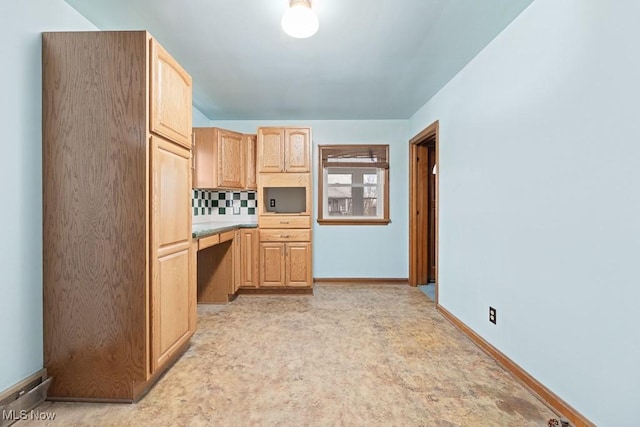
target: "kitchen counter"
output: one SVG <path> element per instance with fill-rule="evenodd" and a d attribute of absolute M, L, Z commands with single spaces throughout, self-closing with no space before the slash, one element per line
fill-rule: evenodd
<path fill-rule="evenodd" d="M 219 233 L 240 228 L 257 228 L 259 224 L 255 223 L 226 221 L 211 221 L 195 224 L 192 225 L 192 238 L 200 238 Z"/>

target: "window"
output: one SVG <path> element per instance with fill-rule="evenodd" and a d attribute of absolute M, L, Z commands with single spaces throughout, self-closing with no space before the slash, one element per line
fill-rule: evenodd
<path fill-rule="evenodd" d="M 383 225 L 389 223 L 389 197 L 388 193 L 389 183 L 389 145 L 320 145 L 319 150 L 319 184 L 318 223 L 323 224 L 348 225 L 352 224 Z"/>

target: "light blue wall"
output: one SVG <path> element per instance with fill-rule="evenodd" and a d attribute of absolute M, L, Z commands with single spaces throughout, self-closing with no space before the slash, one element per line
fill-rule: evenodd
<path fill-rule="evenodd" d="M 0 77 L 3 95 L 0 99 L 0 115 L 3 119 L 3 153 L 0 177 L 4 183 L 3 194 L 4 207 L 0 212 L 0 225 L 2 229 L 0 266 L 3 278 L 0 282 L 0 344 L 0 392 L 43 368 L 42 295 L 42 249 L 41 96 L 41 31 L 66 31 L 97 30 L 95 26 L 62 0 L 22 0 L 1 2 L 0 7 L 0 29 L 2 40 L 0 54 L 6 66 L 0 67 Z M 194 126 L 209 126 L 209 120 L 194 106 L 193 115 Z"/>
<path fill-rule="evenodd" d="M 640 2 L 630 1 L 570 0 L 537 0 L 526 10 L 445 87 L 410 119 L 409 135 L 414 135 L 435 120 L 440 120 L 440 304 L 596 424 L 603 426 L 636 426 L 640 417 L 640 276 L 638 272 L 640 249 L 640 57 L 638 53 Z M 488 306 L 497 307 L 498 326 L 488 323 Z"/>
<path fill-rule="evenodd" d="M 204 115 L 196 106 L 193 106 L 192 117 L 192 126 L 195 127 L 206 127 L 210 126 L 210 122 L 209 118 Z"/>
<path fill-rule="evenodd" d="M 313 147 L 314 212 L 313 217 L 313 276 L 319 278 L 367 278 L 408 278 L 408 155 L 407 120 L 370 121 L 310 120 L 307 121 L 212 121 L 210 125 L 247 133 L 255 133 L 258 126 L 275 126 L 284 125 L 312 127 Z M 317 169 L 318 161 L 317 145 L 322 144 L 390 144 L 390 210 L 391 224 L 384 226 L 321 226 L 317 224 Z"/>
<path fill-rule="evenodd" d="M 4 60 L 0 71 L 0 115 L 3 129 L 0 174 L 3 207 L 0 211 L 0 223 L 2 239 L 0 239 L 0 269 L 2 276 L 0 283 L 0 386 L 2 391 L 41 369 L 43 365 L 42 299 L 42 179 L 41 166 L 41 32 L 61 30 L 91 30 L 96 28 L 62 0 L 22 0 L 0 2 L 0 56 Z"/>

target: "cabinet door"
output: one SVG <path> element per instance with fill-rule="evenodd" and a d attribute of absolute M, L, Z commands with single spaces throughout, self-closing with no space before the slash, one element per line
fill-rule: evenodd
<path fill-rule="evenodd" d="M 218 133 L 217 148 L 216 152 L 218 172 L 216 188 L 232 188 L 243 189 L 245 184 L 245 174 L 244 143 L 242 134 L 221 129 Z"/>
<path fill-rule="evenodd" d="M 283 128 L 260 128 L 258 135 L 258 172 L 284 172 L 284 160 L 285 152 L 284 135 L 285 133 Z"/>
<path fill-rule="evenodd" d="M 310 128 L 285 128 L 285 165 L 284 167 L 286 172 L 310 172 L 311 153 L 310 144 Z"/>
<path fill-rule="evenodd" d="M 150 44 L 151 55 L 150 116 L 150 127 L 152 131 L 190 149 L 191 143 L 192 115 L 192 82 L 191 77 L 155 40 L 151 39 Z"/>
<path fill-rule="evenodd" d="M 248 190 L 257 190 L 256 171 L 256 153 L 257 135 L 244 135 L 245 143 L 245 188 Z"/>
<path fill-rule="evenodd" d="M 241 244 L 240 230 L 236 230 L 234 233 L 234 238 L 232 243 L 233 255 L 233 288 L 229 294 L 235 294 L 241 286 L 242 275 L 241 268 L 242 263 Z"/>
<path fill-rule="evenodd" d="M 216 159 L 215 151 L 216 147 L 215 140 L 217 136 L 215 128 L 193 128 L 193 155 L 194 159 L 193 188 L 205 188 L 207 189 L 216 187 L 216 179 L 215 174 L 216 168 L 215 157 Z"/>
<path fill-rule="evenodd" d="M 241 239 L 240 237 L 241 255 L 240 257 L 241 261 L 240 269 L 241 277 L 241 287 L 257 288 L 259 284 L 259 251 L 258 228 L 254 229 L 240 229 Z"/>
<path fill-rule="evenodd" d="M 297 287 L 312 287 L 312 275 L 311 268 L 312 264 L 311 257 L 311 243 L 309 242 L 286 243 L 286 286 Z"/>
<path fill-rule="evenodd" d="M 280 287 L 285 286 L 285 243 L 260 243 L 260 280 L 259 287 Z"/>
<path fill-rule="evenodd" d="M 151 243 L 152 251 L 150 296 L 152 372 L 169 360 L 173 355 L 192 335 L 195 315 L 195 294 L 190 279 L 190 267 L 192 259 L 190 196 L 191 183 L 190 152 L 183 147 L 158 137 L 151 137 L 152 153 L 151 165 L 152 175 L 151 200 L 152 205 L 151 220 Z"/>

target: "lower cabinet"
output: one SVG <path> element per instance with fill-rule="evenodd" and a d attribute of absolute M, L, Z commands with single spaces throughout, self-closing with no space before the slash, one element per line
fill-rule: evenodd
<path fill-rule="evenodd" d="M 285 243 L 264 243 L 260 242 L 260 286 L 265 287 L 285 287 Z"/>
<path fill-rule="evenodd" d="M 241 286 L 242 279 L 241 276 L 241 257 L 242 253 L 241 246 L 241 233 L 238 229 L 234 233 L 234 237 L 232 245 L 233 255 L 233 283 L 232 292 L 234 295 L 238 291 Z"/>
<path fill-rule="evenodd" d="M 285 286 L 296 287 L 311 287 L 312 283 L 311 260 L 311 242 L 296 242 L 294 243 L 286 243 L 285 252 Z"/>
<path fill-rule="evenodd" d="M 196 244 L 199 249 L 197 253 L 197 303 L 214 304 L 229 303 L 235 296 L 240 288 L 257 288 L 259 284 L 259 245 L 259 236 L 257 228 L 242 228 L 219 233 L 198 239 Z"/>
<path fill-rule="evenodd" d="M 230 302 L 241 289 L 298 288 L 312 288 L 312 251 L 310 230 L 302 229 L 274 229 L 240 228 L 240 229 L 212 235 L 198 239 L 194 245 L 198 247 L 197 256 L 197 303 L 217 304 Z"/>
<path fill-rule="evenodd" d="M 238 258 L 239 246 L 239 241 L 236 237 L 237 230 L 230 230 L 199 239 L 199 249 L 197 255 L 197 303 L 220 304 L 227 303 L 232 300 L 235 293 L 237 280 L 235 272 Z"/>
<path fill-rule="evenodd" d="M 311 258 L 311 242 L 260 242 L 260 286 L 265 287 L 312 287 Z"/>
<path fill-rule="evenodd" d="M 240 250 L 239 265 L 240 287 L 247 288 L 257 288 L 259 284 L 259 234 L 257 228 L 249 229 L 243 229 L 245 228 L 239 230 L 240 236 Z"/>
<path fill-rule="evenodd" d="M 153 372 L 167 362 L 182 345 L 186 343 L 194 332 L 191 328 L 191 312 L 192 308 L 191 297 L 195 301 L 190 282 L 184 278 L 189 277 L 190 263 L 191 256 L 189 243 L 187 248 L 178 252 L 158 258 L 157 276 L 152 285 L 152 320 L 151 341 L 153 345 L 152 352 L 153 356 L 152 365 Z"/>

